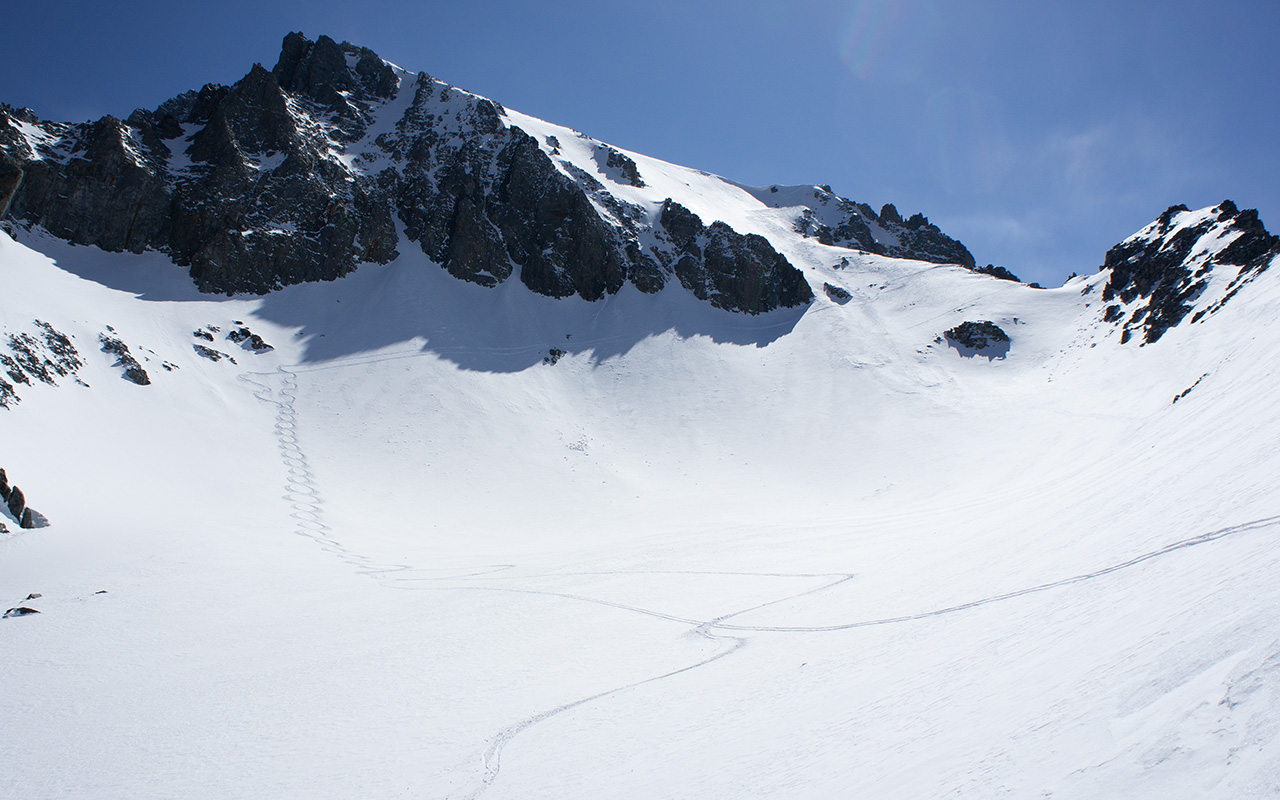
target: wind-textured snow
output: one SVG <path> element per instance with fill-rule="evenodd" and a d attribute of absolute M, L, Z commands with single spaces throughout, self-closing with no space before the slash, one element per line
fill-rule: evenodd
<path fill-rule="evenodd" d="M 794 234 L 794 207 L 771 208 L 724 180 L 628 152 L 646 186 L 607 185 L 616 198 L 654 210 L 669 196 L 704 218 L 765 235 L 818 287 L 829 281 L 852 299 L 748 317 L 714 309 L 675 284 L 648 296 L 629 286 L 597 303 L 537 296 L 513 279 L 491 290 L 454 279 L 409 246 L 393 264 L 247 299 L 204 296 L 163 255 L 108 254 L 22 230 L 20 244 L 0 235 L 0 333 L 21 332 L 37 318 L 74 337 L 87 385 L 20 386 L 21 403 L 1 414 L 4 468 L 53 526 L 0 536 L 0 582 L 13 606 L 35 591 L 38 614 L 0 621 L 0 717 L 7 721 L 0 795 L 15 797 L 843 798 L 848 797 L 1242 798 L 1280 792 L 1280 406 L 1275 402 L 1280 282 L 1267 271 L 1212 317 L 1139 349 L 1101 320 L 1100 274 L 1044 292 L 959 269 L 829 248 Z M 605 179 L 593 139 L 508 111 L 556 160 Z M 992 320 L 1013 340 L 1004 358 L 964 357 L 939 337 L 964 320 Z M 107 324 L 143 363 L 153 385 L 129 384 L 95 344 Z M 257 356 L 222 339 L 242 322 L 276 348 Z M 198 357 L 192 332 L 209 327 L 236 364 Z"/>

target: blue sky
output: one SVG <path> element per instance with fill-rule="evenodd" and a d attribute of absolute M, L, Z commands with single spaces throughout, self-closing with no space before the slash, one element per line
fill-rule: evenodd
<path fill-rule="evenodd" d="M 904 213 L 920 212 L 968 246 L 980 263 L 1004 264 L 1024 279 L 1057 285 L 1070 271 L 1089 272 L 1101 264 L 1106 250 L 1177 202 L 1197 208 L 1231 198 L 1242 207 L 1257 207 L 1272 231 L 1280 229 L 1280 64 L 1280 2 L 1141 3 L 900 0 L 697 0 L 637 2 L 438 2 L 261 0 L 253 3 L 83 2 L 48 0 L 9 8 L 0 101 L 33 108 L 44 118 L 71 121 L 128 113 L 208 82 L 234 83 L 256 61 L 273 66 L 284 34 L 294 29 L 365 45 L 393 61 L 628 149 L 755 184 L 825 183 L 842 195 L 877 206 L 892 201 Z"/>

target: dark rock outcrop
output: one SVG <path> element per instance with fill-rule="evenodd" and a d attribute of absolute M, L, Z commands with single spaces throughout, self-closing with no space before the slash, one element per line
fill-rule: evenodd
<path fill-rule="evenodd" d="M 102 352 L 117 356 L 113 366 L 123 368 L 123 378 L 141 386 L 149 385 L 151 381 L 139 362 L 131 354 L 128 347 L 118 338 L 102 332 L 99 336 Z"/>
<path fill-rule="evenodd" d="M 947 339 L 965 348 L 980 352 L 1003 346 L 1007 349 L 1010 339 L 1006 333 L 991 321 L 966 321 L 944 333 Z"/>
<path fill-rule="evenodd" d="M 989 264 L 985 266 L 976 266 L 970 267 L 971 271 L 982 274 L 989 275 L 998 279 L 1014 282 L 1020 282 L 1019 278 L 1005 267 Z"/>
<path fill-rule="evenodd" d="M 9 485 L 7 476 L 3 468 L 0 468 L 0 500 L 1 500 L 7 503 L 10 497 L 11 489 Z"/>
<path fill-rule="evenodd" d="M 57 378 L 68 376 L 79 382 L 77 372 L 83 365 L 78 352 L 67 336 L 41 320 L 33 320 L 38 334 L 22 333 L 10 334 L 7 339 L 8 353 L 0 352 L 0 367 L 14 383 L 30 386 L 33 379 L 51 385 L 57 385 Z M 13 385 L 0 378 L 0 406 L 7 408 L 17 403 L 19 399 Z"/>
<path fill-rule="evenodd" d="M 15 485 L 11 488 L 9 496 L 6 503 L 8 510 L 15 520 L 21 520 L 24 511 L 26 507 L 25 495 L 19 487 Z"/>
<path fill-rule="evenodd" d="M 557 364 L 559 360 L 567 354 L 567 351 L 557 348 L 551 348 L 549 351 L 547 356 L 543 358 L 543 363 L 547 365 L 553 365 Z"/>
<path fill-rule="evenodd" d="M 1101 297 L 1107 304 L 1102 319 L 1122 325 L 1121 342 L 1126 342 L 1136 333 L 1141 333 L 1144 344 L 1158 341 L 1165 332 L 1185 319 L 1206 289 L 1211 274 L 1221 267 L 1234 267 L 1235 274 L 1219 299 L 1195 312 L 1193 322 L 1220 309 L 1246 284 L 1267 268 L 1280 253 L 1280 239 L 1265 230 L 1255 210 L 1240 211 L 1229 199 L 1204 213 L 1190 212 L 1184 204 L 1169 208 L 1151 225 L 1109 250 L 1101 270 L 1110 272 Z M 1225 247 L 1214 245 L 1230 237 Z"/>
<path fill-rule="evenodd" d="M 193 349 L 196 354 L 204 358 L 206 358 L 216 363 L 223 358 L 230 358 L 225 353 L 203 345 L 197 344 L 193 344 Z M 230 359 L 233 364 L 235 359 Z"/>
<path fill-rule="evenodd" d="M 619 182 L 643 189 L 647 185 L 640 176 L 637 165 L 634 160 L 617 150 L 609 147 L 601 147 L 596 154 L 597 161 L 608 174 Z"/>
<path fill-rule="evenodd" d="M 246 327 L 242 326 L 228 331 L 226 339 L 258 354 L 273 351 L 274 347 L 266 343 L 259 334 L 253 333 Z"/>
<path fill-rule="evenodd" d="M 755 314 L 783 307 L 792 307 L 810 302 L 814 294 L 802 274 L 763 237 L 753 234 L 741 235 L 722 222 L 714 222 L 705 228 L 699 217 L 671 199 L 666 199 L 658 220 L 676 247 L 675 272 L 682 284 L 700 299 L 709 301 L 713 306 Z"/>
<path fill-rule="evenodd" d="M 976 261 L 963 244 L 945 234 L 922 214 L 917 213 L 904 221 L 893 204 L 885 204 L 878 215 L 870 206 L 835 195 L 827 186 L 814 187 L 789 187 L 786 192 L 779 192 L 777 187 L 762 189 L 745 187 L 760 201 L 775 208 L 803 205 L 804 209 L 796 221 L 795 231 L 807 237 L 815 238 L 822 244 L 859 250 L 881 255 L 946 264 L 956 264 L 973 269 Z"/>
<path fill-rule="evenodd" d="M 4 217 L 7 212 L 12 199 L 22 181 L 24 172 L 20 162 L 3 150 L 0 150 L 0 218 Z"/>
<path fill-rule="evenodd" d="M 24 606 L 7 609 L 1 618 L 11 618 L 42 613 L 36 609 Z"/>
<path fill-rule="evenodd" d="M 824 291 L 832 301 L 842 305 L 848 302 L 852 296 L 847 290 L 829 283 L 824 283 L 823 287 Z"/>

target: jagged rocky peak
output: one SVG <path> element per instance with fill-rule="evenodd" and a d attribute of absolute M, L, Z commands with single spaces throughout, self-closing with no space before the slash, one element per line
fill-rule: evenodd
<path fill-rule="evenodd" d="M 961 242 L 946 235 L 922 214 L 916 213 L 904 221 L 893 203 L 884 204 L 878 214 L 870 205 L 853 201 L 835 194 L 828 186 L 776 186 L 743 188 L 772 208 L 796 208 L 795 230 L 804 236 L 815 238 L 823 244 L 854 249 L 882 255 L 975 268 L 974 257 Z"/>
<path fill-rule="evenodd" d="M 391 99 L 396 93 L 399 84 L 394 69 L 371 50 L 344 42 L 340 44 L 323 34 L 312 43 L 302 33 L 294 32 L 285 36 L 280 57 L 272 72 L 279 85 L 286 90 L 309 98 L 338 112 L 353 113 L 347 98 L 351 92 L 365 98 Z"/>
<path fill-rule="evenodd" d="M 1184 204 L 1171 207 L 1147 227 L 1109 250 L 1100 270 L 1110 272 L 1103 288 L 1103 319 L 1120 325 L 1122 343 L 1140 332 L 1144 344 L 1157 341 L 1170 328 L 1180 323 L 1190 313 L 1194 323 L 1222 308 L 1244 286 L 1271 265 L 1280 253 L 1280 238 L 1268 233 L 1254 209 L 1241 211 L 1229 199 L 1216 206 L 1191 212 Z"/>
<path fill-rule="evenodd" d="M 363 262 L 385 263 L 398 256 L 399 227 L 410 242 L 455 277 L 491 287 L 517 276 L 529 289 L 547 296 L 598 299 L 631 283 L 643 292 L 657 292 L 673 279 L 719 307 L 753 314 L 805 302 L 813 296 L 801 273 L 761 237 L 741 234 L 722 222 L 699 223 L 697 253 L 678 250 L 659 221 L 665 198 L 652 192 L 618 196 L 648 188 L 635 159 L 610 146 L 578 136 L 592 148 L 590 160 L 575 163 L 513 123 L 502 106 L 422 74 L 404 72 L 363 47 L 290 33 L 272 70 L 257 64 L 234 86 L 210 84 L 121 118 L 77 124 L 46 123 L 27 113 L 0 107 L 0 203 L 8 203 L 10 216 L 70 241 L 114 251 L 161 250 L 186 267 L 201 291 L 263 293 L 294 283 L 339 278 Z"/>

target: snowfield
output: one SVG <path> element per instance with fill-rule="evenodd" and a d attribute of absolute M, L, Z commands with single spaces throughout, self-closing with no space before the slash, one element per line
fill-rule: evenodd
<path fill-rule="evenodd" d="M 1263 273 L 1219 312 L 1141 348 L 1101 321 L 1100 274 L 1041 291 L 950 267 L 850 253 L 787 233 L 795 209 L 769 209 L 735 185 L 633 154 L 653 193 L 771 239 L 806 274 L 818 297 L 810 307 L 750 316 L 711 309 L 674 282 L 655 296 L 628 287 L 600 302 L 539 297 L 513 279 L 492 290 L 455 280 L 406 242 L 396 262 L 258 297 L 200 295 L 164 256 L 101 253 L 28 231 L 0 239 L 0 333 L 30 332 L 37 318 L 74 337 L 85 384 L 17 386 L 22 402 L 0 413 L 3 468 L 52 526 L 0 534 L 0 600 L 42 612 L 0 621 L 1 796 L 17 798 L 814 798 L 861 797 L 1246 798 L 1280 794 L 1280 403 L 1276 403 L 1280 273 Z M 964 320 L 994 320 L 1013 340 L 1004 357 L 964 356 L 938 336 Z M 110 324 L 153 380 L 135 386 L 97 345 Z M 259 355 L 224 338 L 241 323 L 276 348 Z M 566 158 L 591 167 L 588 143 L 557 130 Z M 824 281 L 848 290 L 849 303 L 829 301 Z M 193 347 L 201 343 L 236 359 L 206 360 Z"/>

